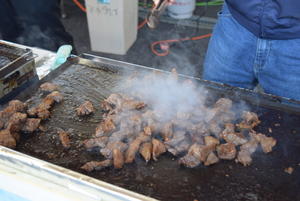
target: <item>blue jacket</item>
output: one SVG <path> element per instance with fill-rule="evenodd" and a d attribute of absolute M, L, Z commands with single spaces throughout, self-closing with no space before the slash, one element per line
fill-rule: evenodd
<path fill-rule="evenodd" d="M 300 0 L 225 0 L 232 15 L 241 25 L 245 27 L 251 32 L 260 38 L 271 39 L 291 39 L 300 38 Z"/>

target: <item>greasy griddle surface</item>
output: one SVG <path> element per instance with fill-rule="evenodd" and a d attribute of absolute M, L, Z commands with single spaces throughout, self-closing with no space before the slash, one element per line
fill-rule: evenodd
<path fill-rule="evenodd" d="M 101 120 L 101 113 L 100 102 L 111 93 L 121 79 L 119 75 L 79 65 L 72 65 L 51 82 L 58 84 L 65 99 L 63 103 L 56 105 L 52 111 L 51 119 L 43 123 L 47 130 L 23 137 L 17 148 L 18 151 L 67 168 L 136 192 L 162 200 L 170 200 L 191 201 L 195 199 L 208 201 L 213 200 L 223 201 L 240 200 L 300 200 L 300 117 L 292 114 L 260 108 L 253 108 L 260 116 L 262 123 L 256 130 L 271 135 L 277 139 L 278 143 L 273 152 L 265 154 L 258 150 L 254 155 L 251 167 L 245 167 L 232 161 L 223 161 L 210 167 L 201 166 L 193 169 L 183 168 L 178 165 L 175 158 L 167 153 L 161 156 L 157 162 L 152 161 L 147 164 L 138 156 L 135 163 L 127 165 L 120 170 L 109 169 L 87 173 L 79 169 L 87 161 L 104 159 L 96 152 L 88 152 L 79 144 L 83 140 L 89 138 L 93 135 L 96 126 Z M 86 100 L 90 100 L 94 104 L 96 111 L 94 115 L 84 118 L 80 118 L 75 115 L 75 108 Z M 68 150 L 63 148 L 59 141 L 57 133 L 58 129 L 70 130 L 72 145 Z M 30 104 L 36 104 L 42 97 L 40 92 L 36 92 L 30 100 Z M 283 169 L 290 166 L 294 167 L 293 175 L 286 174 Z M 273 130 L 269 134 L 269 128 Z"/>

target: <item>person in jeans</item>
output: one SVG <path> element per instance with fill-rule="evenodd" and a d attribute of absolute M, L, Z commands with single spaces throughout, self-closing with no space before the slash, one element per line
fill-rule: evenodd
<path fill-rule="evenodd" d="M 73 39 L 71 35 L 67 33 L 60 19 L 60 0 L 0 0 L 0 32 L 2 39 L 8 41 L 41 48 L 56 51 L 60 46 L 64 44 L 68 44 L 73 45 Z"/>
<path fill-rule="evenodd" d="M 264 92 L 284 97 L 300 100 L 300 0 L 226 0 L 222 10 L 218 15 L 218 21 L 214 29 L 212 38 L 210 40 L 208 49 L 204 64 L 203 79 L 224 83 L 234 86 L 250 89 L 256 87 L 258 83 L 263 88 Z"/>

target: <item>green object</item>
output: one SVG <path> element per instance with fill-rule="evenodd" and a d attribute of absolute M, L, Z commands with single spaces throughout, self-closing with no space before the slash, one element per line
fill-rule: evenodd
<path fill-rule="evenodd" d="M 53 64 L 50 69 L 51 71 L 55 69 L 59 66 L 65 62 L 66 62 L 67 58 L 70 56 L 72 49 L 73 49 L 71 45 L 61 45 L 63 46 L 59 47 L 58 51 L 57 51 L 55 60 Z"/>
<path fill-rule="evenodd" d="M 225 0 L 214 0 L 216 1 L 202 2 L 198 2 L 197 1 L 196 6 L 218 6 L 223 5 L 224 1 Z M 144 3 L 141 2 L 140 1 L 139 6 L 144 6 Z M 147 7 L 152 7 L 152 4 L 147 4 Z"/>

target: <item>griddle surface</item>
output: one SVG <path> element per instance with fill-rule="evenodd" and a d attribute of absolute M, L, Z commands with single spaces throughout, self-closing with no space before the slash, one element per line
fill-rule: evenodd
<path fill-rule="evenodd" d="M 64 96 L 64 102 L 55 106 L 52 112 L 51 119 L 43 123 L 47 131 L 33 134 L 29 136 L 23 136 L 17 148 L 18 151 L 67 168 L 133 191 L 162 200 L 170 200 L 191 201 L 195 199 L 208 201 L 213 200 L 223 201 L 240 200 L 276 200 L 280 201 L 289 200 L 300 200 L 300 117 L 292 114 L 258 107 L 252 109 L 260 115 L 262 123 L 256 130 L 272 136 L 278 140 L 273 152 L 267 154 L 257 151 L 253 157 L 253 164 L 249 167 L 245 167 L 232 161 L 223 161 L 210 167 L 201 166 L 193 169 L 184 168 L 179 166 L 175 158 L 167 153 L 161 156 L 157 162 L 152 161 L 147 164 L 138 156 L 135 163 L 127 165 L 121 170 L 110 168 L 100 171 L 95 171 L 90 173 L 80 170 L 80 166 L 89 161 L 105 159 L 96 152 L 87 152 L 81 145 L 82 140 L 90 138 L 93 134 L 97 125 L 101 120 L 101 114 L 100 101 L 113 92 L 121 78 L 119 75 L 80 65 L 72 65 L 52 81 L 60 86 L 60 90 Z M 94 104 L 96 111 L 94 115 L 83 118 L 76 117 L 75 108 L 86 100 L 90 100 Z M 58 129 L 70 130 L 72 144 L 70 149 L 66 150 L 60 144 L 57 133 Z M 31 105 L 38 103 L 42 97 L 40 92 L 36 92 L 29 101 Z M 284 169 L 290 166 L 294 167 L 293 175 L 285 174 Z M 272 127 L 272 133 L 269 133 L 268 129 Z"/>

